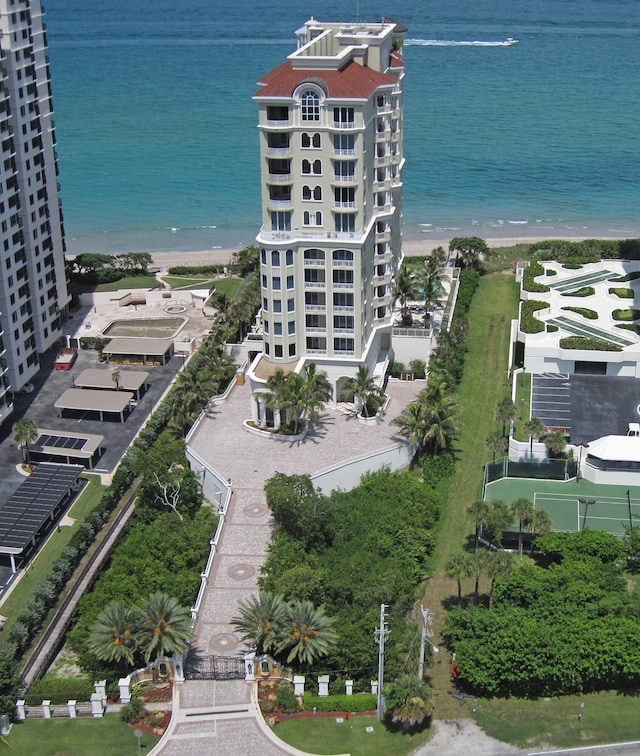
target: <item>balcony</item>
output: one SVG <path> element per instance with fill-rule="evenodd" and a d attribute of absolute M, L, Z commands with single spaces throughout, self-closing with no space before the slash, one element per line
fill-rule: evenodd
<path fill-rule="evenodd" d="M 354 287 L 354 282 L 333 282 L 333 289 L 353 289 Z"/>
<path fill-rule="evenodd" d="M 354 306 L 339 305 L 333 307 L 333 312 L 336 313 L 352 313 L 356 310 Z"/>
<path fill-rule="evenodd" d="M 326 310 L 326 305 L 314 304 L 305 304 L 305 311 L 312 312 L 325 312 Z"/>
<path fill-rule="evenodd" d="M 352 328 L 334 328 L 334 334 L 345 335 L 354 335 L 356 329 Z"/>
<path fill-rule="evenodd" d="M 325 288 L 326 286 L 326 281 L 305 281 L 304 284 L 304 289 L 321 288 Z"/>
<path fill-rule="evenodd" d="M 325 267 L 325 261 L 326 260 L 322 259 L 304 258 L 304 267 Z"/>
<path fill-rule="evenodd" d="M 355 209 L 356 205 L 355 201 L 334 201 L 334 207 L 337 209 Z"/>
<path fill-rule="evenodd" d="M 353 350 L 334 350 L 334 355 L 337 356 L 353 357 L 355 355 L 355 351 Z"/>
<path fill-rule="evenodd" d="M 333 183 L 342 184 L 353 184 L 357 182 L 357 178 L 355 172 L 354 174 L 342 175 L 334 174 Z"/>
<path fill-rule="evenodd" d="M 292 157 L 293 151 L 291 147 L 267 147 L 265 150 L 265 156 L 271 158 L 288 158 Z"/>
<path fill-rule="evenodd" d="M 326 333 L 326 326 L 324 327 L 314 326 L 316 327 L 307 327 L 305 328 L 305 332 L 310 333 Z"/>
<path fill-rule="evenodd" d="M 289 119 L 285 120 L 267 120 L 265 125 L 269 128 L 288 128 L 292 125 Z"/>
<path fill-rule="evenodd" d="M 333 155 L 339 157 L 356 157 L 356 153 L 355 149 L 344 149 L 334 148 Z"/>
<path fill-rule="evenodd" d="M 341 130 L 355 129 L 356 125 L 355 121 L 333 121 L 333 128 Z"/>
<path fill-rule="evenodd" d="M 292 174 L 275 174 L 270 173 L 266 174 L 266 183 L 279 184 L 288 184 L 292 183 Z"/>
<path fill-rule="evenodd" d="M 290 198 L 286 199 L 268 199 L 268 208 L 275 211 L 288 210 L 293 209 L 293 200 Z"/>
<path fill-rule="evenodd" d="M 311 349 L 309 348 L 305 350 L 307 354 L 324 355 L 328 354 L 327 353 L 326 349 Z"/>
<path fill-rule="evenodd" d="M 376 156 L 374 160 L 374 168 L 381 168 L 385 167 L 390 164 L 390 158 L 392 157 L 389 153 L 381 156 Z"/>
<path fill-rule="evenodd" d="M 352 260 L 333 260 L 332 264 L 334 268 L 337 267 L 354 267 L 354 261 Z"/>

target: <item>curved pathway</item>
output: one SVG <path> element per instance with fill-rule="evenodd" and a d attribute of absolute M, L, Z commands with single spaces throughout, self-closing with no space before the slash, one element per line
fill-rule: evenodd
<path fill-rule="evenodd" d="M 202 421 L 190 440 L 190 445 L 223 479 L 232 481 L 233 494 L 195 630 L 194 649 L 203 655 L 214 654 L 229 655 L 244 651 L 230 624 L 239 602 L 257 591 L 257 580 L 272 533 L 272 525 L 264 494 L 264 483 L 276 472 L 291 474 L 313 474 L 360 456 L 400 443 L 390 423 L 425 385 L 424 381 L 406 382 L 390 380 L 387 390 L 391 397 L 386 417 L 378 426 L 363 426 L 354 417 L 335 410 L 326 412 L 303 441 L 287 443 L 249 433 L 241 427 L 250 410 L 250 391 L 248 386 L 237 386 L 226 403 L 215 407 Z M 173 718 L 167 733 L 153 753 L 165 756 L 217 753 L 222 756 L 300 753 L 279 742 L 265 726 L 251 698 L 251 686 L 243 681 L 186 681 L 176 692 Z"/>

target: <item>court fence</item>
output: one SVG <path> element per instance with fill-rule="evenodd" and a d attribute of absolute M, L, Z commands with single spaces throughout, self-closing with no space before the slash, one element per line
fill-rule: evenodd
<path fill-rule="evenodd" d="M 528 478 L 566 481 L 576 476 L 577 470 L 577 462 L 571 459 L 561 460 L 548 460 L 543 462 L 527 461 L 512 461 L 506 456 L 505 458 L 485 464 L 483 488 L 483 497 L 487 484 L 503 478 Z"/>

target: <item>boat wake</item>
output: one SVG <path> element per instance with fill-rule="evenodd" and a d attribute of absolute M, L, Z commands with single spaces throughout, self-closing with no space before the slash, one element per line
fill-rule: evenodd
<path fill-rule="evenodd" d="M 451 47 L 466 46 L 489 47 L 503 47 L 510 46 L 518 42 L 512 39 L 508 39 L 504 41 L 462 41 L 446 40 L 424 39 L 408 39 L 403 43 L 407 46 L 432 46 Z"/>

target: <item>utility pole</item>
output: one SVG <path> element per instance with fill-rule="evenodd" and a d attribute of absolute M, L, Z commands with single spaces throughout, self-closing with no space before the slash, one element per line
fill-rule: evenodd
<path fill-rule="evenodd" d="M 386 610 L 389 606 L 381 603 L 380 608 L 380 627 L 374 631 L 375 640 L 379 647 L 378 682 L 377 705 L 377 717 L 381 722 L 384 714 L 382 694 L 384 671 L 384 654 L 385 642 L 388 636 L 389 632 L 386 620 Z"/>
<path fill-rule="evenodd" d="M 439 650 L 434 644 L 431 639 L 435 633 L 430 629 L 433 623 L 433 617 L 430 613 L 430 610 L 425 608 L 421 605 L 420 609 L 422 617 L 422 630 L 420 652 L 419 660 L 418 677 L 421 681 L 423 679 L 425 648 L 425 642 L 429 642 L 433 649 L 434 653 L 438 654 Z"/>

